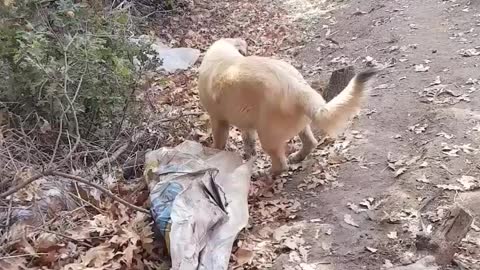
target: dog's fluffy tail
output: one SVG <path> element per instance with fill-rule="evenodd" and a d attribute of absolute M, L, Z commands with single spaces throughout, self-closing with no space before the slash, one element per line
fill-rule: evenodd
<path fill-rule="evenodd" d="M 315 111 L 312 118 L 312 124 L 321 130 L 325 134 L 333 137 L 348 124 L 349 119 L 357 114 L 359 111 L 366 92 L 365 85 L 377 72 L 374 68 L 360 73 L 356 75 L 350 81 L 346 88 L 330 101 L 317 109 Z"/>

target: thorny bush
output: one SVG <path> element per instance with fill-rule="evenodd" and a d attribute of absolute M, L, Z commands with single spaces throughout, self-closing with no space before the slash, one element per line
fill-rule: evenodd
<path fill-rule="evenodd" d="M 77 126 L 81 137 L 86 138 L 93 136 L 100 138 L 110 137 L 126 123 L 131 123 L 135 110 L 134 93 L 141 71 L 134 63 L 138 60 L 144 67 L 148 59 L 146 46 L 133 44 L 128 38 L 133 35 L 134 28 L 127 9 L 101 10 L 93 9 L 83 2 L 70 0 L 2 0 L 0 11 L 0 76 L 4 82 L 0 86 L 0 114 L 9 114 L 10 125 L 26 125 L 30 130 L 35 128 L 75 132 Z"/>

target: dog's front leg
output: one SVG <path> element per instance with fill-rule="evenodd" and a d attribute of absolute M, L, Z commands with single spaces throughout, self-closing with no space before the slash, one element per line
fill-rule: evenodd
<path fill-rule="evenodd" d="M 255 142 L 255 130 L 242 130 L 242 138 L 244 146 L 244 155 L 247 160 L 256 155 Z"/>
<path fill-rule="evenodd" d="M 283 172 L 287 170 L 288 170 L 287 159 L 285 153 L 285 145 L 284 143 L 279 145 L 274 148 L 266 148 L 264 149 L 269 155 L 271 159 L 272 165 L 270 172 L 273 178 L 279 175 Z"/>
<path fill-rule="evenodd" d="M 302 161 L 311 153 L 313 149 L 317 146 L 318 142 L 315 138 L 311 130 L 310 125 L 307 125 L 299 134 L 300 139 L 302 143 L 302 145 L 301 149 L 294 153 L 289 156 L 289 162 L 292 163 L 297 163 Z"/>
<path fill-rule="evenodd" d="M 226 145 L 227 140 L 229 135 L 229 123 L 226 121 L 222 120 L 218 120 L 211 118 L 212 129 L 213 143 L 213 147 L 217 149 L 224 150 Z"/>

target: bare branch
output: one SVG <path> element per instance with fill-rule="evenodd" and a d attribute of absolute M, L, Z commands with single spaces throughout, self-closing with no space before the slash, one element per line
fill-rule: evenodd
<path fill-rule="evenodd" d="M 125 152 L 132 143 L 136 143 L 144 134 L 144 132 L 139 132 L 133 136 L 131 140 L 119 147 L 110 157 L 106 157 L 98 161 L 95 166 L 91 171 L 92 175 L 96 175 L 98 173 L 99 169 L 110 163 L 114 162 L 121 154 Z"/>
<path fill-rule="evenodd" d="M 147 214 L 151 214 L 148 210 L 134 205 L 117 196 L 104 187 L 97 184 L 91 182 L 86 179 L 82 178 L 78 176 L 56 171 L 50 170 L 36 175 L 32 177 L 23 183 L 1 194 L 0 193 L 0 198 L 4 198 L 8 196 L 13 194 L 31 183 L 45 176 L 57 176 L 76 181 L 87 185 L 95 188 L 103 192 L 107 196 L 120 203 L 134 210 L 142 212 Z"/>
<path fill-rule="evenodd" d="M 59 129 L 55 145 L 50 161 L 47 167 L 50 167 L 53 163 L 55 159 L 60 142 L 62 134 L 63 126 L 63 114 L 61 118 L 60 117 Z"/>
<path fill-rule="evenodd" d="M 41 178 L 46 175 L 47 172 L 43 172 L 45 173 L 40 173 L 33 176 L 28 179 L 22 183 L 15 187 L 1 194 L 0 195 L 0 199 L 3 199 L 10 195 L 11 195 L 23 188 L 35 181 Z"/>
<path fill-rule="evenodd" d="M 68 57 L 65 49 L 64 54 L 65 68 L 64 91 L 65 96 L 69 104 L 69 105 L 62 115 L 64 115 L 67 113 L 70 108 L 72 108 L 72 114 L 74 119 L 76 136 L 77 136 L 76 141 L 74 145 L 70 150 L 66 157 L 58 164 L 51 169 L 53 170 L 60 167 L 64 163 L 70 159 L 70 158 L 77 148 L 79 144 L 81 139 L 80 135 L 79 126 L 77 115 L 72 101 L 68 95 L 67 89 L 67 85 L 68 63 Z M 77 95 L 83 81 L 83 74 L 80 79 L 79 83 L 77 86 L 76 92 L 74 97 L 76 98 Z M 48 167 L 50 167 L 52 162 L 51 162 Z M 66 47 L 68 48 L 70 44 Z M 60 133 L 61 135 L 61 131 L 60 129 Z M 52 157 L 53 161 L 54 157 Z"/>

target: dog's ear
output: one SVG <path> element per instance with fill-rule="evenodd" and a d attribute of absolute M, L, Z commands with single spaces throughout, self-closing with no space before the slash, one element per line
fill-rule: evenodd
<path fill-rule="evenodd" d="M 245 56 L 247 53 L 247 49 L 248 45 L 246 41 L 244 39 L 240 38 L 225 38 L 224 40 L 233 45 L 241 54 Z"/>
<path fill-rule="evenodd" d="M 236 38 L 235 46 L 239 51 L 242 55 L 246 56 L 247 54 L 247 50 L 248 46 L 247 42 L 243 39 L 239 38 Z"/>
<path fill-rule="evenodd" d="M 318 80 L 311 80 L 309 83 L 311 87 L 323 96 L 324 95 L 327 84 L 324 80 L 320 80 L 316 79 Z"/>

